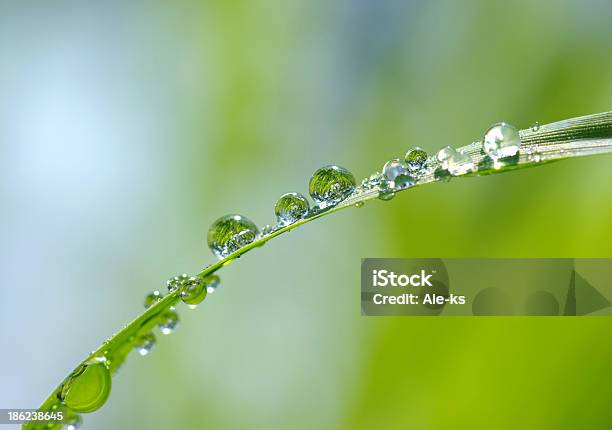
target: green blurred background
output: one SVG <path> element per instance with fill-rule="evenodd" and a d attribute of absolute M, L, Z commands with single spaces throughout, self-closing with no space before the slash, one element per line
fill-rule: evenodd
<path fill-rule="evenodd" d="M 354 1 L 44 2 L 3 0 L 0 4 L 0 267 L 2 278 L 0 325 L 0 407 L 34 408 L 97 345 L 142 311 L 143 296 L 178 272 L 194 273 L 215 259 L 204 244 L 208 226 L 223 213 L 240 212 L 261 225 L 272 222 L 275 198 L 287 191 L 306 192 L 309 175 L 323 164 L 340 163 L 361 179 L 416 144 L 431 152 L 445 145 L 459 146 L 475 140 L 492 123 L 503 119 L 522 128 L 612 108 L 612 4 L 607 1 Z M 424 187 L 325 218 L 278 238 L 222 271 L 222 288 L 196 311 L 181 309 L 182 325 L 148 357 L 131 356 L 115 379 L 111 398 L 102 410 L 85 417 L 84 428 L 442 429 L 447 428 L 596 429 L 612 427 L 612 347 L 609 318 L 377 318 L 360 316 L 359 272 L 361 257 L 612 257 L 611 156 L 561 162 L 527 170 Z"/>

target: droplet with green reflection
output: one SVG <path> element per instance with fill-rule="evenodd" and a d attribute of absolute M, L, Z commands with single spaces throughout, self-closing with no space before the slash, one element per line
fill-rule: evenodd
<path fill-rule="evenodd" d="M 102 360 L 93 359 L 74 370 L 63 384 L 60 393 L 60 400 L 68 407 L 76 412 L 87 413 L 95 411 L 102 407 L 108 398 L 111 390 L 112 378 L 106 363 Z"/>

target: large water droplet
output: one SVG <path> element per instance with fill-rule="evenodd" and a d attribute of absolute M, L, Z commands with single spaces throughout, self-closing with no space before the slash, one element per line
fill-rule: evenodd
<path fill-rule="evenodd" d="M 159 328 L 164 335 L 167 335 L 173 332 L 176 328 L 179 322 L 179 317 L 177 313 L 173 310 L 169 309 L 160 315 L 158 323 Z"/>
<path fill-rule="evenodd" d="M 447 170 L 451 175 L 456 176 L 465 174 L 475 171 L 475 166 L 473 161 L 469 155 L 460 151 L 456 151 L 447 161 Z"/>
<path fill-rule="evenodd" d="M 287 193 L 281 196 L 276 203 L 274 210 L 277 217 L 278 223 L 279 225 L 284 226 L 291 224 L 303 218 L 307 213 L 309 209 L 309 204 L 307 199 L 301 194 L 291 192 L 293 193 Z"/>
<path fill-rule="evenodd" d="M 420 172 L 425 167 L 427 160 L 428 155 L 424 150 L 418 147 L 415 147 L 407 152 L 405 156 L 405 161 L 409 172 L 414 174 Z"/>
<path fill-rule="evenodd" d="M 310 180 L 309 187 L 309 193 L 322 210 L 323 209 L 337 204 L 344 199 L 354 190 L 356 183 L 354 176 L 345 168 L 338 166 L 326 166 L 315 171 Z"/>
<path fill-rule="evenodd" d="M 209 247 L 218 258 L 222 259 L 241 248 L 253 242 L 258 237 L 259 233 L 257 226 L 247 218 L 241 215 L 234 214 L 224 216 L 216 220 L 209 229 L 207 238 Z"/>
<path fill-rule="evenodd" d="M 182 301 L 186 304 L 191 308 L 195 308 L 199 304 L 206 298 L 207 291 L 206 284 L 202 278 L 196 277 L 191 277 L 184 282 L 181 286 L 180 296 Z"/>
<path fill-rule="evenodd" d="M 145 356 L 145 355 L 149 354 L 156 344 L 156 338 L 154 334 L 149 332 L 138 336 L 134 343 L 135 348 L 141 356 Z"/>
<path fill-rule="evenodd" d="M 156 290 L 147 295 L 145 298 L 144 305 L 145 309 L 147 309 L 159 301 L 163 298 L 163 294 L 160 291 Z"/>
<path fill-rule="evenodd" d="M 68 407 L 76 412 L 92 412 L 102 407 L 108 398 L 111 388 L 112 380 L 110 372 L 104 360 L 93 359 L 75 369 L 63 384 L 59 396 L 60 400 Z"/>
<path fill-rule="evenodd" d="M 517 154 L 520 148 L 521 142 L 520 136 L 517 128 L 510 124 L 502 122 L 492 125 L 485 133 L 483 139 L 483 151 L 494 161 L 504 158 L 513 156 Z"/>

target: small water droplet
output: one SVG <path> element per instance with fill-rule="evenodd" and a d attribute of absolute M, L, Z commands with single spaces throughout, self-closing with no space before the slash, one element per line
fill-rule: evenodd
<path fill-rule="evenodd" d="M 209 276 L 204 279 L 204 280 L 206 284 L 206 289 L 208 294 L 214 293 L 220 286 L 220 280 L 219 276 L 215 275 L 209 275 Z"/>
<path fill-rule="evenodd" d="M 93 412 L 103 406 L 110 394 L 112 381 L 110 371 L 104 359 L 92 359 L 78 367 L 76 370 L 71 373 L 62 385 L 59 395 L 59 399 L 68 407 L 76 412 Z"/>
<path fill-rule="evenodd" d="M 134 343 L 135 348 L 142 357 L 150 353 L 156 344 L 156 338 L 153 333 L 149 332 L 138 336 Z"/>
<path fill-rule="evenodd" d="M 424 150 L 418 147 L 415 147 L 408 151 L 405 156 L 405 161 L 409 172 L 414 174 L 422 171 L 426 164 L 428 155 Z"/>
<path fill-rule="evenodd" d="M 82 425 L 82 419 L 80 415 L 73 415 L 64 422 L 64 427 L 62 427 L 66 430 L 75 430 L 79 429 Z"/>
<path fill-rule="evenodd" d="M 156 290 L 147 295 L 145 298 L 144 305 L 145 309 L 147 309 L 159 301 L 163 298 L 163 294 L 160 291 Z"/>
<path fill-rule="evenodd" d="M 273 228 L 268 223 L 261 228 L 261 234 L 265 236 L 270 234 L 273 232 Z"/>
<path fill-rule="evenodd" d="M 173 332 L 177 326 L 179 322 L 179 316 L 174 310 L 170 309 L 160 315 L 158 323 L 159 328 L 164 335 L 167 335 Z"/>
<path fill-rule="evenodd" d="M 172 277 L 172 278 L 168 279 L 167 283 L 167 287 L 170 294 L 171 293 L 179 288 L 184 280 L 188 279 L 190 277 L 186 274 L 182 274 L 182 275 Z"/>
<path fill-rule="evenodd" d="M 381 200 L 386 201 L 390 200 L 395 197 L 395 192 L 391 190 L 387 191 L 381 191 L 381 192 L 378 197 Z"/>
<path fill-rule="evenodd" d="M 517 128 L 510 124 L 502 122 L 492 125 L 485 133 L 483 139 L 483 151 L 494 161 L 504 158 L 515 156 L 518 152 L 520 148 L 521 142 L 520 136 Z"/>
<path fill-rule="evenodd" d="M 209 229 L 207 239 L 209 248 L 220 260 L 241 248 L 253 242 L 259 236 L 259 231 L 254 223 L 244 216 L 235 214 L 231 214 L 222 217 L 216 220 Z"/>
<path fill-rule="evenodd" d="M 362 201 L 358 201 L 360 202 L 356 202 L 354 205 L 354 207 L 358 208 L 363 207 L 365 203 Z"/>
<path fill-rule="evenodd" d="M 323 167 L 314 172 L 309 183 L 309 193 L 315 202 L 323 209 L 337 204 L 344 199 L 355 189 L 356 183 L 354 176 L 346 169 L 339 166 L 332 165 Z"/>
<path fill-rule="evenodd" d="M 279 225 L 284 226 L 291 224 L 303 218 L 308 213 L 309 207 L 308 201 L 302 194 L 291 192 L 282 195 L 277 201 L 274 209 Z"/>
<path fill-rule="evenodd" d="M 447 166 L 448 173 L 454 176 L 458 176 L 472 172 L 475 170 L 475 166 L 469 154 L 464 153 L 460 151 L 456 151 L 446 162 Z"/>
<path fill-rule="evenodd" d="M 540 126 L 539 122 L 536 121 L 531 128 L 532 133 L 533 132 L 535 132 L 539 131 L 540 127 Z"/>
<path fill-rule="evenodd" d="M 191 308 L 193 309 L 203 301 L 206 297 L 207 292 L 206 283 L 203 278 L 195 277 L 191 277 L 183 282 L 180 288 L 180 294 L 181 300 Z"/>
<path fill-rule="evenodd" d="M 449 146 L 447 146 L 442 148 L 437 152 L 436 157 L 437 161 L 441 164 L 442 169 L 447 170 L 448 168 L 448 162 L 449 160 L 452 156 L 457 154 L 457 151 L 453 148 Z"/>
<path fill-rule="evenodd" d="M 408 170 L 406 163 L 398 159 L 392 159 L 385 164 L 383 168 L 383 174 L 389 184 L 391 188 L 401 189 L 406 188 L 414 184 L 414 179 L 409 175 Z"/>

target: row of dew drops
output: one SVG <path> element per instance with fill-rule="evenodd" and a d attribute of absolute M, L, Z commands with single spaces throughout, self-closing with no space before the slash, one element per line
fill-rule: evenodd
<path fill-rule="evenodd" d="M 209 248 L 219 259 L 223 259 L 258 239 L 299 221 L 335 207 L 348 198 L 357 197 L 361 194 L 377 191 L 379 199 L 388 200 L 394 197 L 396 191 L 413 186 L 424 176 L 441 171 L 451 176 L 458 176 L 474 172 L 477 168 L 470 155 L 454 148 L 447 146 L 438 151 L 434 157 L 430 157 L 423 149 L 417 147 L 409 150 L 403 159 L 392 159 L 385 164 L 382 170 L 363 180 L 358 187 L 353 175 L 345 168 L 334 165 L 322 167 L 311 176 L 308 192 L 316 204 L 311 207 L 307 198 L 296 192 L 284 193 L 278 200 L 274 208 L 278 223 L 273 227 L 267 225 L 260 231 L 254 223 L 242 215 L 233 214 L 224 216 L 216 220 L 209 229 L 207 239 Z M 72 412 L 64 427 L 73 430 L 79 427 L 82 421 L 78 413 L 94 412 L 103 405 L 110 394 L 111 380 L 109 361 L 105 356 L 92 359 L 82 365 L 67 378 L 58 393 L 58 400 Z M 496 123 L 485 132 L 482 141 L 482 151 L 497 167 L 502 160 L 515 156 L 519 153 L 521 141 L 518 129 L 507 123 Z M 210 294 L 218 289 L 221 281 L 217 275 L 202 277 L 183 274 L 169 279 L 167 285 L 169 293 L 177 291 L 182 301 L 191 308 L 196 308 Z M 180 317 L 173 306 L 159 314 L 157 324 L 162 334 L 167 335 L 175 331 Z M 134 349 L 142 356 L 149 354 L 156 345 L 156 338 L 153 332 L 145 332 L 132 339 Z M 149 308 L 162 299 L 163 295 L 159 290 L 146 295 L 144 306 Z M 531 130 L 536 132 L 540 125 L 536 124 Z M 355 206 L 362 206 L 364 202 L 357 202 Z"/>

